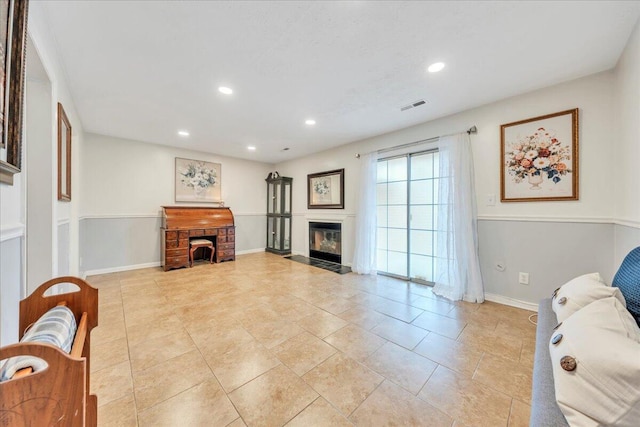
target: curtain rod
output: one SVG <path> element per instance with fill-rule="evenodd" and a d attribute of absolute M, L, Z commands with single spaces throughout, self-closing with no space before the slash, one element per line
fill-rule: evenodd
<path fill-rule="evenodd" d="M 422 140 L 412 142 L 398 145 L 377 150 L 366 153 L 364 154 L 369 154 L 375 152 L 379 154 L 392 151 L 403 148 L 406 148 L 426 143 L 430 142 L 434 142 L 438 140 L 441 136 L 437 137 L 434 137 Z M 477 133 L 477 127 L 475 125 L 465 131 L 470 135 Z M 359 159 L 362 155 L 358 153 L 354 156 Z M 448 136 L 447 134 L 443 136 Z"/>

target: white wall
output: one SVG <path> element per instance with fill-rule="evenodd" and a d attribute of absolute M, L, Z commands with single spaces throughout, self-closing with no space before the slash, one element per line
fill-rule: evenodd
<path fill-rule="evenodd" d="M 79 274 L 79 218 L 80 194 L 77 190 L 78 184 L 82 181 L 81 172 L 79 166 L 83 142 L 83 129 L 70 92 L 68 86 L 64 69 L 57 55 L 55 39 L 50 31 L 47 21 L 46 5 L 41 2 L 30 2 L 28 30 L 36 52 L 42 64 L 44 71 L 51 83 L 51 129 L 53 152 L 57 154 L 57 102 L 61 103 L 72 127 L 72 202 L 57 202 L 57 158 L 52 159 L 54 174 L 51 179 L 54 196 L 54 204 L 52 221 L 54 225 L 54 240 L 53 247 L 64 250 L 63 258 L 68 259 L 68 272 L 75 275 Z M 69 227 L 69 239 L 63 238 L 67 243 L 64 248 L 58 245 L 58 223 L 68 223 Z M 55 250 L 54 275 L 58 275 L 57 271 L 59 254 Z"/>
<path fill-rule="evenodd" d="M 82 194 L 82 243 L 83 271 L 102 271 L 134 266 L 160 265 L 160 228 L 161 205 L 189 205 L 189 203 L 176 203 L 174 195 L 175 183 L 175 158 L 179 157 L 221 163 L 222 199 L 234 214 L 236 223 L 236 252 L 264 250 L 266 230 L 266 177 L 274 166 L 268 164 L 220 156 L 213 154 L 93 134 L 86 134 L 82 160 L 83 180 L 80 190 Z M 136 224 L 136 233 L 129 235 L 125 230 L 132 230 L 132 224 Z"/>
<path fill-rule="evenodd" d="M 13 187 L 0 183 L 0 347 L 18 341 L 17 325 L 19 312 L 18 307 L 18 302 L 23 295 L 24 275 L 22 263 L 24 250 L 24 193 L 23 189 L 24 183 L 23 177 L 24 173 L 14 175 Z"/>
<path fill-rule="evenodd" d="M 48 154 L 44 155 L 48 170 L 47 189 L 44 196 L 50 203 L 46 212 L 35 212 L 37 222 L 52 224 L 49 229 L 51 234 L 47 244 L 51 249 L 45 262 L 50 263 L 49 275 L 56 275 L 59 269 L 69 264 L 67 271 L 77 275 L 78 263 L 78 224 L 77 213 L 79 198 L 74 195 L 72 203 L 59 203 L 54 192 L 57 176 L 57 160 L 51 153 L 57 153 L 57 101 L 62 103 L 73 128 L 72 155 L 72 182 L 80 182 L 77 151 L 82 142 L 82 128 L 65 81 L 65 74 L 56 57 L 56 49 L 46 21 L 46 13 L 42 2 L 31 2 L 28 23 L 29 44 L 28 55 L 37 57 L 38 61 L 27 61 L 26 70 L 27 79 L 44 77 L 43 81 L 48 81 L 48 114 L 43 114 L 44 121 L 38 125 L 49 129 L 49 140 L 42 143 L 46 144 Z M 29 224 L 26 216 L 27 208 L 27 175 L 30 163 L 37 164 L 36 156 L 42 157 L 44 153 L 29 154 L 30 135 L 26 130 L 23 136 L 23 171 L 14 177 L 14 185 L 10 187 L 0 183 L 0 317 L 2 321 L 2 327 L 0 331 L 0 345 L 5 345 L 16 341 L 18 336 L 18 302 L 27 295 L 25 268 L 29 268 L 26 262 L 26 246 L 25 235 L 29 233 Z M 58 237 L 58 220 L 68 223 L 69 232 L 60 239 Z M 26 105 L 26 114 L 29 114 L 29 105 Z"/>
<path fill-rule="evenodd" d="M 504 245 L 489 244 L 490 234 L 480 244 L 480 253 L 487 292 L 533 303 L 573 276 L 584 272 L 580 259 L 593 259 L 592 254 L 607 261 L 596 266 L 605 275 L 611 275 L 612 242 L 598 242 L 580 237 L 593 223 L 598 225 L 598 233 L 606 232 L 602 228 L 610 228 L 613 214 L 613 198 L 612 185 L 606 173 L 613 167 L 612 145 L 616 142 L 612 133 L 613 111 L 613 72 L 605 72 L 540 90 L 380 136 L 333 149 L 311 156 L 276 165 L 276 169 L 283 175 L 294 177 L 293 230 L 293 251 L 299 253 L 306 252 L 306 220 L 308 216 L 343 216 L 348 227 L 345 238 L 353 242 L 355 217 L 359 180 L 359 161 L 355 157 L 355 153 L 361 153 L 465 130 L 475 124 L 479 134 L 471 136 L 474 156 L 480 232 L 497 226 L 501 228 L 515 226 L 509 222 L 517 221 L 516 230 L 523 229 L 517 254 L 503 252 Z M 495 206 L 487 206 L 485 202 L 487 194 L 494 194 L 499 201 L 500 187 L 500 125 L 519 120 L 569 109 L 580 108 L 580 200 L 567 202 L 507 203 L 497 202 Z M 345 209 L 341 211 L 307 211 L 306 206 L 306 174 L 345 167 Z M 543 224 L 547 222 L 584 224 L 589 227 L 575 227 L 570 234 L 562 237 L 585 242 L 576 252 L 554 236 Z M 552 270 L 536 263 L 537 255 L 544 252 L 553 253 L 565 261 Z M 531 284 L 527 287 L 517 284 L 518 271 L 530 272 Z M 506 263 L 507 269 L 504 273 L 496 274 L 489 270 L 497 260 Z M 353 247 L 345 247 L 343 257 L 345 263 L 353 258 Z M 536 222 L 536 234 L 527 234 L 531 229 L 531 221 Z M 418 108 L 407 114 L 420 114 Z"/>
<path fill-rule="evenodd" d="M 26 177 L 27 188 L 26 245 L 26 268 L 27 294 L 33 292 L 38 286 L 52 277 L 57 267 L 58 245 L 54 243 L 56 229 L 54 229 L 54 211 L 56 195 L 53 190 L 55 181 L 51 178 L 56 175 L 56 165 L 53 160 L 56 156 L 57 149 L 52 143 L 53 137 L 51 123 L 53 116 L 51 97 L 51 86 L 49 81 L 46 77 L 38 80 L 30 78 L 26 81 L 26 113 L 25 117 L 26 141 L 26 168 L 23 172 Z M 29 62 L 33 64 L 39 59 L 34 54 Z"/>
<path fill-rule="evenodd" d="M 615 183 L 614 212 L 614 217 L 617 223 L 617 228 L 615 246 L 615 265 L 619 265 L 626 254 L 632 248 L 640 245 L 640 192 L 638 170 L 638 159 L 640 159 L 640 20 L 630 37 L 626 47 L 617 65 L 615 72 L 614 96 L 615 102 L 614 128 L 617 138 L 614 148 L 614 155 L 613 174 Z"/>

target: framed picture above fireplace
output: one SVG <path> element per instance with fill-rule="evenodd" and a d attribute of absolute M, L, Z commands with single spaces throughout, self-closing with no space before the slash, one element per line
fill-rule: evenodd
<path fill-rule="evenodd" d="M 307 193 L 308 199 L 308 209 L 344 209 L 344 169 L 339 169 L 330 171 L 311 174 L 308 174 L 308 189 Z"/>

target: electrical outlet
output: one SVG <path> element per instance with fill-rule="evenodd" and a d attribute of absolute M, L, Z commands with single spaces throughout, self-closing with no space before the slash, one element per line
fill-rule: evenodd
<path fill-rule="evenodd" d="M 529 283 L 529 273 L 520 272 L 519 275 L 519 283 L 524 285 L 528 285 Z"/>
<path fill-rule="evenodd" d="M 486 205 L 489 206 L 495 206 L 496 202 L 496 198 L 495 194 L 487 194 Z"/>

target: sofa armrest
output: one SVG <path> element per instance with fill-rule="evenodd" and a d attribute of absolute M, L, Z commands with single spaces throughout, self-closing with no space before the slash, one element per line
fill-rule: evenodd
<path fill-rule="evenodd" d="M 534 364 L 532 388 L 530 427 L 569 426 L 558 406 L 556 400 L 553 373 L 549 349 L 549 340 L 557 321 L 551 305 L 551 299 L 542 299 L 539 305 L 536 335 L 536 346 L 534 360 Z"/>

